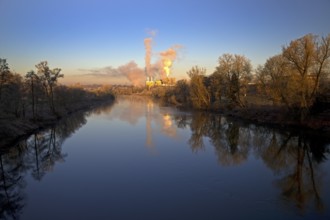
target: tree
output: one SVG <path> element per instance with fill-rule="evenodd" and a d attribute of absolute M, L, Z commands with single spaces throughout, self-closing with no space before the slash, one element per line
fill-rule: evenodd
<path fill-rule="evenodd" d="M 226 96 L 230 103 L 235 105 L 244 106 L 243 98 L 246 93 L 247 82 L 248 83 L 250 79 L 252 66 L 249 60 L 245 56 L 234 54 L 236 55 L 228 54 L 224 54 L 218 60 L 219 64 L 216 68 L 216 70 L 213 74 L 213 76 L 217 76 L 222 78 L 224 86 Z"/>
<path fill-rule="evenodd" d="M 35 86 L 36 82 L 34 82 L 38 80 L 38 75 L 32 70 L 28 72 L 25 77 L 30 81 L 31 91 L 31 96 L 32 108 L 33 118 L 35 119 L 36 110 L 35 107 Z"/>
<path fill-rule="evenodd" d="M 222 96 L 223 96 L 224 85 L 223 84 L 224 80 L 222 75 L 218 74 L 212 74 L 212 75 L 208 77 L 209 84 L 208 88 L 210 93 L 211 99 L 212 104 L 216 104 L 214 105 L 217 106 L 220 104 Z"/>
<path fill-rule="evenodd" d="M 283 56 L 280 54 L 272 57 L 267 60 L 264 66 L 260 66 L 257 70 L 257 75 L 259 83 L 261 88 L 265 93 L 271 99 L 275 105 L 280 104 L 285 104 L 289 108 L 293 107 L 295 103 L 296 97 L 296 88 L 297 86 L 293 77 L 290 73 L 289 69 L 288 64 Z"/>
<path fill-rule="evenodd" d="M 56 113 L 54 103 L 54 88 L 56 85 L 58 78 L 60 78 L 64 76 L 64 75 L 60 73 L 62 69 L 56 68 L 52 70 L 49 69 L 47 61 L 43 61 L 36 65 L 38 75 L 43 84 L 45 91 L 47 95 L 50 107 L 50 109 L 54 112 L 52 113 Z"/>
<path fill-rule="evenodd" d="M 286 61 L 288 65 L 289 69 L 289 73 L 293 80 L 297 81 L 297 106 L 299 110 L 301 120 L 304 120 L 314 102 L 319 89 L 320 79 L 324 78 L 324 76 L 329 76 L 330 48 L 330 34 L 326 37 L 322 37 L 321 39 L 317 36 L 309 34 L 298 39 L 293 41 L 287 46 L 282 48 L 282 54 Z"/>
<path fill-rule="evenodd" d="M 7 79 L 9 74 L 10 74 L 10 70 L 8 66 L 8 64 L 6 60 L 7 59 L 1 59 L 0 57 L 0 102 L 2 99 L 2 90 L 5 83 Z"/>
<path fill-rule="evenodd" d="M 12 73 L 14 74 L 10 74 L 10 77 L 6 85 L 6 97 L 5 99 L 7 104 L 5 105 L 9 112 L 12 113 L 17 117 L 24 116 L 25 112 L 24 107 L 25 106 L 23 79 L 21 75 L 16 73 Z"/>
<path fill-rule="evenodd" d="M 320 39 L 316 36 L 310 34 L 293 41 L 287 46 L 283 48 L 282 53 L 272 57 L 267 60 L 264 66 L 257 71 L 259 81 L 266 93 L 270 96 L 274 103 L 281 103 L 286 105 L 290 109 L 296 110 L 301 121 L 305 119 L 314 103 L 320 91 L 320 84 L 322 80 L 326 80 L 329 75 L 330 69 L 330 34 L 328 37 Z"/>
<path fill-rule="evenodd" d="M 210 95 L 204 83 L 205 77 L 206 69 L 195 66 L 187 72 L 187 73 L 190 78 L 190 95 L 191 101 L 193 106 L 200 109 L 205 109 L 209 108 L 210 104 Z"/>
<path fill-rule="evenodd" d="M 189 93 L 189 86 L 187 82 L 187 80 L 183 79 L 178 81 L 177 82 L 174 88 L 174 95 L 177 102 L 181 104 L 185 105 L 189 104 L 189 99 L 188 101 Z"/>
<path fill-rule="evenodd" d="M 24 111 L 24 98 L 23 83 L 22 78 L 20 74 L 8 72 L 5 77 L 5 78 L 4 82 L 1 87 L 1 100 L 0 105 L 1 113 L 7 114 L 7 116 L 11 115 L 15 115 L 17 117 L 21 116 Z"/>

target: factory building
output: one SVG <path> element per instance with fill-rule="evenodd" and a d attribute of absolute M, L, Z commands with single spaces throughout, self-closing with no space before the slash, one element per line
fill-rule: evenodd
<path fill-rule="evenodd" d="M 153 77 L 149 76 L 151 77 L 147 77 L 146 82 L 146 87 L 151 88 L 149 87 L 158 86 L 162 86 L 163 84 L 162 80 L 154 80 Z"/>

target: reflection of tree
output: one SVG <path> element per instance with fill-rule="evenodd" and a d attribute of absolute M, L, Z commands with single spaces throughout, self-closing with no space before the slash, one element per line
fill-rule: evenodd
<path fill-rule="evenodd" d="M 321 211 L 323 207 L 322 201 L 320 197 L 320 182 L 321 174 L 319 170 L 314 168 L 316 168 L 318 164 L 318 161 L 312 159 L 312 152 L 318 151 L 315 149 L 312 150 L 313 146 L 308 142 L 306 138 L 299 134 L 297 138 L 293 138 L 286 143 L 285 148 L 282 152 L 281 156 L 286 158 L 291 162 L 288 167 L 283 167 L 287 173 L 284 177 L 277 181 L 277 185 L 282 189 L 282 195 L 286 198 L 294 201 L 297 206 L 303 211 L 307 205 L 310 200 L 314 199 L 316 207 Z M 316 147 L 322 149 L 326 149 L 321 146 Z M 319 150 L 318 155 L 323 154 L 320 152 Z"/>
<path fill-rule="evenodd" d="M 187 114 L 179 114 L 181 115 L 176 115 L 174 118 L 174 120 L 176 124 L 177 127 L 180 128 L 184 129 L 184 128 L 188 127 L 188 123 L 189 117 L 188 118 Z"/>
<path fill-rule="evenodd" d="M 25 172 L 30 170 L 32 175 L 35 179 L 40 181 L 47 172 L 53 169 L 56 163 L 60 161 L 64 161 L 66 154 L 63 154 L 61 146 L 64 140 L 68 137 L 86 122 L 85 114 L 81 112 L 73 115 L 66 119 L 61 121 L 56 127 L 50 129 L 33 135 L 26 140 L 19 143 L 15 146 L 10 147 L 8 151 L 4 152 L 0 152 L 0 219 L 18 219 L 24 205 L 24 199 L 22 191 L 25 185 L 23 175 Z"/>
<path fill-rule="evenodd" d="M 211 142 L 214 146 L 217 150 L 217 148 L 221 148 L 223 144 L 223 138 L 224 140 L 223 133 L 223 117 L 220 115 L 213 115 L 213 114 L 209 116 L 208 129 L 208 137 L 210 137 Z"/>
<path fill-rule="evenodd" d="M 44 171 L 40 169 L 40 151 L 43 151 L 43 149 L 39 149 L 40 147 L 38 136 L 37 134 L 34 134 L 33 141 L 35 158 L 35 165 L 32 169 L 32 175 L 36 180 L 40 181 L 44 175 L 45 173 Z"/>
<path fill-rule="evenodd" d="M 238 148 L 239 130 L 239 126 L 235 123 L 229 123 L 228 127 L 225 133 L 226 135 L 228 146 L 228 150 L 231 154 L 235 154 L 238 149 L 236 148 Z"/>
<path fill-rule="evenodd" d="M 30 158 L 32 169 L 32 175 L 36 180 L 41 180 L 47 171 L 51 171 L 57 161 L 63 161 L 66 155 L 61 152 L 61 147 L 62 139 L 56 137 L 56 130 L 57 129 L 53 128 L 45 132 L 40 135 L 35 135 L 29 143 L 29 148 Z"/>
<path fill-rule="evenodd" d="M 61 121 L 56 127 L 56 131 L 58 138 L 59 136 L 61 140 L 64 140 L 69 137 L 78 129 L 83 126 L 87 122 L 86 117 L 87 115 L 88 117 L 89 113 L 81 112 L 77 112 L 66 119 Z M 108 111 L 110 111 L 108 104 L 107 106 L 101 106 L 100 108 L 104 110 L 105 109 Z"/>
<path fill-rule="evenodd" d="M 321 172 L 318 168 L 318 164 L 325 158 L 325 154 L 329 153 L 326 142 L 322 142 L 322 138 L 317 138 L 317 141 L 303 134 L 292 134 L 294 133 L 280 134 L 273 131 L 262 134 L 264 136 L 263 147 L 257 146 L 259 155 L 261 156 L 267 166 L 273 170 L 277 175 L 284 174 L 283 177 L 276 181 L 276 185 L 282 190 L 282 194 L 285 198 L 294 202 L 299 209 L 303 211 L 311 200 L 314 200 L 317 209 L 322 210 L 323 207 L 320 195 Z"/>
<path fill-rule="evenodd" d="M 249 145 L 245 143 L 249 141 L 244 138 L 248 136 L 244 133 L 248 130 L 246 130 L 239 126 L 240 125 L 236 122 L 229 122 L 224 130 L 225 135 L 224 142 L 221 146 L 221 148 L 216 148 L 216 150 L 219 162 L 224 165 L 236 165 L 241 163 L 245 161 L 247 158 L 249 150 Z"/>
<path fill-rule="evenodd" d="M 99 115 L 103 113 L 109 114 L 112 110 L 113 107 L 115 103 L 119 103 L 118 102 L 117 98 L 116 100 L 111 102 L 112 103 L 106 103 L 103 105 L 99 106 L 96 108 L 92 110 L 93 114 Z"/>
<path fill-rule="evenodd" d="M 292 161 L 288 161 L 288 158 L 282 156 L 283 150 L 288 142 L 292 137 L 290 133 L 281 135 L 269 129 L 261 127 L 262 128 L 256 128 L 254 138 L 254 146 L 256 155 L 261 157 L 266 165 L 271 169 L 278 175 L 284 167 L 288 167 L 291 162 Z"/>
<path fill-rule="evenodd" d="M 308 141 L 309 148 L 310 152 L 312 155 L 313 156 L 312 159 L 318 163 L 321 163 L 327 160 L 326 154 L 327 155 L 329 155 L 330 153 L 330 147 L 326 144 L 328 143 L 326 139 L 325 141 L 324 138 L 309 138 Z"/>
<path fill-rule="evenodd" d="M 21 190 L 24 186 L 24 181 L 22 177 L 22 172 L 23 174 L 25 168 L 22 159 L 20 151 L 22 146 L 18 145 L 7 154 L 0 153 L 0 219 L 17 219 L 24 206 L 23 202 L 24 198 Z"/>
<path fill-rule="evenodd" d="M 66 119 L 61 121 L 56 127 L 52 128 L 47 131 L 31 136 L 28 142 L 28 148 L 27 159 L 32 169 L 32 175 L 35 179 L 40 181 L 47 171 L 51 171 L 57 162 L 63 162 L 66 155 L 62 153 L 62 149 L 61 148 L 63 141 L 67 138 L 79 128 L 86 123 L 85 113 L 79 112 Z"/>
<path fill-rule="evenodd" d="M 208 137 L 215 148 L 218 159 L 221 164 L 228 165 L 238 164 L 246 160 L 248 155 L 249 149 L 249 129 L 241 127 L 237 122 L 228 122 L 225 118 L 220 115 L 212 114 L 208 114 L 199 112 L 193 114 L 190 120 L 188 120 L 187 116 L 183 117 L 176 117 L 176 123 L 180 126 L 185 127 L 188 123 L 192 133 L 190 138 L 189 143 L 193 152 L 197 152 L 199 150 L 204 149 L 205 146 L 203 141 L 203 137 Z"/>
<path fill-rule="evenodd" d="M 62 153 L 61 145 L 64 139 L 59 136 L 57 138 L 56 132 L 60 130 L 60 129 L 54 127 L 46 131 L 41 133 L 35 134 L 28 139 L 27 144 L 27 150 L 25 158 L 25 163 L 29 164 L 30 170 L 31 168 L 32 175 L 36 180 L 40 181 L 47 172 L 52 170 L 57 161 L 64 161 L 66 155 Z"/>
<path fill-rule="evenodd" d="M 188 142 L 189 142 L 190 145 L 193 152 L 197 152 L 200 150 L 204 150 L 204 147 L 203 136 L 206 136 L 208 128 L 207 130 L 208 122 L 207 117 L 205 117 L 205 115 L 206 114 L 198 112 L 200 113 L 195 113 L 192 118 L 190 125 L 191 133 L 192 131 L 191 137 Z"/>
<path fill-rule="evenodd" d="M 295 203 L 302 212 L 313 199 L 318 210 L 322 210 L 323 206 L 321 196 L 321 179 L 322 175 L 319 164 L 325 161 L 330 152 L 329 141 L 321 137 L 315 137 L 303 133 L 299 134 L 288 131 L 284 131 L 280 132 L 274 129 L 270 128 L 252 125 L 246 125 L 235 121 L 231 121 L 220 115 L 202 113 L 198 112 L 191 115 L 181 115 L 175 117 L 175 121 L 178 127 L 184 128 L 189 127 L 191 130 L 191 135 L 189 143 L 193 152 L 197 152 L 205 147 L 203 140 L 206 136 L 213 145 L 220 164 L 225 165 L 236 165 L 245 161 L 248 157 L 252 145 L 255 156 L 261 158 L 264 162 L 276 175 L 281 176 L 277 181 L 275 185 L 281 189 L 283 197 Z"/>

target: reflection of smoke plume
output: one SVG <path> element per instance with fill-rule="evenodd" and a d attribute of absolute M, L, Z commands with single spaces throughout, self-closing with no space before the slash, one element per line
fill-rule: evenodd
<path fill-rule="evenodd" d="M 80 70 L 83 71 L 88 71 L 89 73 L 82 75 L 85 76 L 106 77 L 117 77 L 115 78 L 122 77 L 126 77 L 134 86 L 143 85 L 145 80 L 144 71 L 140 68 L 138 66 L 134 61 L 130 61 L 130 62 L 117 68 L 117 69 L 110 66 L 102 68 L 97 69 L 85 70 Z"/>
<path fill-rule="evenodd" d="M 162 131 L 170 137 L 176 137 L 176 130 L 173 126 L 172 120 L 170 115 L 169 114 L 165 114 L 164 116 L 163 114 L 163 127 Z"/>
<path fill-rule="evenodd" d="M 152 76 L 151 69 L 151 54 L 152 48 L 151 44 L 152 42 L 152 38 L 146 38 L 145 40 L 144 38 L 144 43 L 146 52 L 145 57 L 145 61 L 146 75 L 150 78 Z"/>
<path fill-rule="evenodd" d="M 173 62 L 176 58 L 177 54 L 176 49 L 180 48 L 177 46 L 174 47 L 170 48 L 167 50 L 160 53 L 161 58 L 161 62 L 162 78 L 167 77 L 169 77 L 171 68 Z"/>

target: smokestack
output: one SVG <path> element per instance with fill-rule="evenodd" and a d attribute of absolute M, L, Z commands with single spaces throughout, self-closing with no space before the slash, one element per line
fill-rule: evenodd
<path fill-rule="evenodd" d="M 146 75 L 150 77 L 151 75 L 151 60 L 152 44 L 151 46 L 152 42 L 152 38 L 145 38 L 144 41 L 145 48 L 146 52 L 145 57 L 145 61 Z"/>

